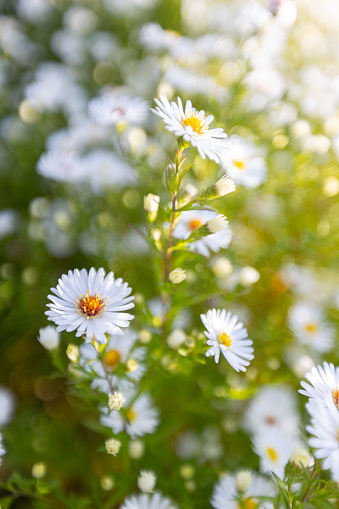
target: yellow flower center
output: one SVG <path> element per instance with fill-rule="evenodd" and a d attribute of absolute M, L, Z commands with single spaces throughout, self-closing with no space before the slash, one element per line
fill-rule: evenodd
<path fill-rule="evenodd" d="M 101 298 L 96 292 L 94 295 L 91 295 L 89 289 L 86 296 L 82 296 L 76 300 L 77 311 L 88 319 L 94 318 L 101 315 L 105 308 L 106 301 L 105 297 Z"/>
<path fill-rule="evenodd" d="M 136 418 L 136 414 L 132 409 L 128 409 L 126 412 L 126 414 L 130 422 L 133 422 Z"/>
<path fill-rule="evenodd" d="M 245 500 L 242 500 L 240 504 L 237 504 L 237 508 L 240 509 L 256 509 L 258 504 L 251 498 L 249 498 Z"/>
<path fill-rule="evenodd" d="M 119 364 L 120 360 L 120 355 L 118 351 L 116 350 L 110 350 L 106 352 L 104 356 L 104 360 L 103 360 L 106 370 L 111 371 Z"/>
<path fill-rule="evenodd" d="M 208 126 L 204 123 L 204 117 L 197 117 L 193 115 L 195 114 L 191 114 L 191 115 L 182 119 L 182 125 L 187 127 L 187 126 L 191 127 L 194 132 L 198 134 L 200 134 L 208 130 Z"/>
<path fill-rule="evenodd" d="M 191 219 L 188 223 L 188 229 L 192 231 L 201 227 L 202 226 L 202 222 L 200 220 L 196 219 Z"/>
<path fill-rule="evenodd" d="M 332 398 L 335 405 L 338 410 L 339 410 L 339 390 L 338 388 L 334 388 L 332 391 Z"/>
<path fill-rule="evenodd" d="M 233 160 L 233 164 L 240 170 L 243 170 L 245 168 L 246 164 L 244 160 Z"/>
<path fill-rule="evenodd" d="M 267 453 L 270 459 L 274 462 L 276 462 L 278 458 L 278 455 L 274 449 L 270 447 L 267 448 Z"/>
<path fill-rule="evenodd" d="M 316 323 L 310 322 L 306 324 L 305 328 L 308 333 L 313 334 L 317 331 L 318 327 Z"/>
<path fill-rule="evenodd" d="M 229 335 L 228 336 L 225 332 L 218 334 L 218 341 L 223 344 L 223 345 L 227 347 L 231 346 L 232 342 L 232 340 Z"/>

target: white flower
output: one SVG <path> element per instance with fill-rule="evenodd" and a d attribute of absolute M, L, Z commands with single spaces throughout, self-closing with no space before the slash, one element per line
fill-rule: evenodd
<path fill-rule="evenodd" d="M 170 348 L 177 349 L 183 344 L 187 337 L 185 333 L 182 329 L 174 329 L 169 335 L 166 340 L 167 343 Z"/>
<path fill-rule="evenodd" d="M 108 342 L 104 333 L 117 334 L 123 334 L 120 327 L 128 327 L 133 316 L 124 312 L 134 306 L 133 297 L 129 297 L 131 290 L 120 278 L 115 280 L 112 271 L 106 277 L 103 267 L 97 271 L 92 267 L 88 273 L 86 269 L 71 271 L 61 277 L 56 288 L 50 289 L 55 295 L 47 296 L 53 303 L 46 305 L 51 309 L 45 313 L 49 318 L 56 323 L 58 332 L 64 330 L 68 332 L 77 330 L 76 335 L 78 337 L 86 333 L 86 341 L 90 342 L 93 338 L 102 343 Z"/>
<path fill-rule="evenodd" d="M 121 442 L 118 440 L 112 438 L 106 440 L 105 443 L 106 452 L 115 456 L 117 455 L 119 451 L 121 446 Z"/>
<path fill-rule="evenodd" d="M 125 397 L 120 393 L 116 392 L 115 393 L 109 396 L 108 405 L 111 410 L 120 410 L 122 407 L 125 401 Z"/>
<path fill-rule="evenodd" d="M 227 151 L 226 133 L 221 128 L 209 129 L 209 126 L 214 117 L 210 115 L 206 117 L 204 110 L 198 111 L 193 107 L 190 100 L 187 101 L 184 109 L 180 98 L 178 96 L 178 105 L 174 102 L 169 103 L 165 95 L 161 94 L 159 99 L 154 99 L 158 106 L 151 110 L 163 119 L 167 129 L 179 137 L 183 137 L 184 141 L 189 142 L 192 146 L 197 148 L 200 155 L 204 160 L 206 156 L 219 164 L 222 155 Z"/>
<path fill-rule="evenodd" d="M 179 221 L 174 231 L 174 237 L 181 239 L 188 239 L 192 232 L 207 223 L 210 225 L 214 218 L 218 218 L 218 214 L 212 211 L 198 210 L 193 210 L 189 211 L 183 211 L 180 215 Z M 228 247 L 232 238 L 232 233 L 229 227 L 205 236 L 200 239 L 190 243 L 189 245 L 190 249 L 207 257 L 210 257 L 210 251 L 217 252 Z M 222 221 L 222 226 L 225 226 L 225 221 Z"/>
<path fill-rule="evenodd" d="M 82 158 L 82 164 L 85 172 L 90 182 L 91 187 L 95 193 L 100 193 L 107 188 L 112 188 L 116 191 L 127 186 L 133 185 L 137 182 L 137 178 L 132 167 L 112 152 L 107 150 L 100 149 L 92 151 Z"/>
<path fill-rule="evenodd" d="M 154 489 L 156 484 L 157 477 L 153 471 L 150 471 L 142 470 L 138 478 L 137 482 L 139 489 L 145 493 L 149 493 L 153 492 Z"/>
<path fill-rule="evenodd" d="M 6 209 L 0 211 L 0 240 L 5 237 L 12 234 L 16 229 L 18 220 L 18 215 L 16 211 L 12 209 Z"/>
<path fill-rule="evenodd" d="M 248 471 L 246 477 L 246 482 L 238 483 L 238 475 L 226 476 L 222 478 L 215 484 L 212 495 L 211 504 L 214 509 L 237 509 L 240 507 L 239 500 L 243 503 L 244 507 L 256 507 L 259 501 L 257 497 L 266 496 L 275 496 L 275 491 L 274 487 L 270 481 L 260 476 L 253 472 Z M 274 504 L 269 502 L 264 502 L 259 506 L 265 509 L 273 509 Z"/>
<path fill-rule="evenodd" d="M 82 163 L 80 158 L 73 154 L 60 152 L 56 150 L 52 150 L 41 155 L 36 168 L 38 173 L 44 177 L 57 181 L 75 183 L 83 181 L 87 178 L 87 170 Z"/>
<path fill-rule="evenodd" d="M 300 344 L 307 345 L 314 350 L 323 353 L 329 352 L 334 347 L 334 329 L 325 322 L 322 310 L 317 306 L 307 302 L 299 302 L 290 308 L 288 316 L 288 324 L 294 334 L 297 338 Z"/>
<path fill-rule="evenodd" d="M 339 367 L 336 367 L 331 363 L 324 362 L 323 366 L 317 366 L 312 368 L 311 371 L 305 374 L 305 378 L 311 383 L 301 382 L 303 390 L 299 390 L 300 393 L 308 397 L 312 400 L 321 402 L 321 404 L 326 404 L 330 406 L 334 404 L 339 412 Z"/>
<path fill-rule="evenodd" d="M 104 126 L 115 125 L 122 122 L 132 125 L 136 125 L 141 126 L 145 125 L 147 121 L 149 108 L 148 103 L 139 97 L 135 97 L 115 91 L 105 93 L 102 97 L 92 99 L 89 103 L 89 114 L 92 120 L 97 123 Z"/>
<path fill-rule="evenodd" d="M 57 329 L 53 326 L 51 325 L 44 328 L 40 328 L 39 331 L 38 341 L 40 342 L 45 349 L 49 350 L 53 350 L 57 348 L 59 346 L 60 342 L 60 333 L 55 330 Z"/>
<path fill-rule="evenodd" d="M 8 424 L 12 419 L 13 414 L 15 406 L 15 398 L 11 390 L 3 386 L 0 386 L 0 425 L 1 427 Z"/>
<path fill-rule="evenodd" d="M 299 421 L 299 416 L 297 410 L 297 402 L 293 391 L 283 386 L 266 386 L 259 389 L 258 392 L 251 402 L 244 417 L 244 425 L 253 433 L 262 432 L 266 429 L 274 429 L 291 434 L 296 434 L 298 429 Z"/>
<path fill-rule="evenodd" d="M 120 506 L 120 509 L 177 509 L 177 506 L 173 504 L 171 500 L 162 496 L 163 495 L 157 492 L 152 495 L 144 494 L 134 496 L 134 495 L 126 499 L 125 500 L 122 506 Z"/>
<path fill-rule="evenodd" d="M 252 344 L 252 340 L 248 338 L 246 329 L 241 322 L 238 322 L 238 317 L 223 309 L 211 309 L 205 314 L 201 314 L 201 319 L 207 330 L 205 334 L 208 339 L 207 343 L 210 347 L 205 356 L 215 356 L 215 362 L 219 362 L 220 351 L 232 367 L 237 371 L 245 371 L 251 360 L 254 358 Z"/>
<path fill-rule="evenodd" d="M 142 436 L 154 433 L 159 423 L 159 411 L 153 405 L 152 399 L 148 393 L 143 393 L 134 400 L 133 399 L 135 394 L 132 390 L 130 393 L 125 395 L 126 399 L 126 413 L 128 420 L 128 422 L 124 417 L 120 411 L 113 410 L 109 411 L 107 407 L 102 408 L 102 414 L 100 418 L 101 424 L 112 429 L 113 433 L 117 434 L 125 429 L 128 434 L 132 436 Z"/>
<path fill-rule="evenodd" d="M 285 467 L 289 460 L 293 449 L 293 442 L 284 434 L 273 428 L 269 430 L 265 429 L 263 430 L 254 437 L 253 442 L 253 449 L 260 459 L 260 471 L 264 473 L 268 473 L 272 472 L 282 479 L 284 476 Z"/>
<path fill-rule="evenodd" d="M 331 469 L 332 478 L 337 482 L 339 481 L 339 413 L 335 406 L 327 407 L 314 400 L 306 406 L 312 417 L 312 426 L 307 426 L 306 430 L 315 437 L 309 439 L 309 445 L 316 449 L 313 455 L 317 458 L 324 459 L 322 465 L 324 469 Z"/>
<path fill-rule="evenodd" d="M 242 185 L 247 188 L 255 188 L 262 184 L 266 179 L 267 168 L 265 160 L 258 155 L 258 149 L 249 141 L 237 136 L 232 136 L 228 141 L 230 150 L 224 156 L 221 163 L 223 168 L 227 171 L 227 175 L 233 179 L 236 184 Z"/>

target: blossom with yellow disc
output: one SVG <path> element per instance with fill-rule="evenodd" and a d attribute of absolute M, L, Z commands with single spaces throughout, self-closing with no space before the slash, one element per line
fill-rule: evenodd
<path fill-rule="evenodd" d="M 57 326 L 56 332 L 64 330 L 68 332 L 77 330 L 76 337 L 86 334 L 86 341 L 90 342 L 93 338 L 102 343 L 107 343 L 106 333 L 122 335 L 121 327 L 128 327 L 133 316 L 124 312 L 134 306 L 133 301 L 134 297 L 130 296 L 131 288 L 119 278 L 115 280 L 112 272 L 106 275 L 103 267 L 97 271 L 92 267 L 88 273 L 86 269 L 70 271 L 59 279 L 57 287 L 50 290 L 55 294 L 47 297 L 53 302 L 47 305 L 50 309 L 46 313 L 48 319 L 54 321 Z"/>
<path fill-rule="evenodd" d="M 206 328 L 205 334 L 208 339 L 207 343 L 210 347 L 206 353 L 206 357 L 214 356 L 215 362 L 219 362 L 220 351 L 232 367 L 237 371 L 245 371 L 250 362 L 254 357 L 253 353 L 252 340 L 247 338 L 247 331 L 241 322 L 238 322 L 238 317 L 223 309 L 211 309 L 205 314 L 201 314 L 201 319 Z"/>
<path fill-rule="evenodd" d="M 210 129 L 209 126 L 214 118 L 212 115 L 205 116 L 203 109 L 199 111 L 194 108 L 190 100 L 187 101 L 184 109 L 181 100 L 178 96 L 178 105 L 174 102 L 169 103 L 166 95 L 162 94 L 155 100 L 157 107 L 151 110 L 157 115 L 160 116 L 163 120 L 167 129 L 172 132 L 178 137 L 182 137 L 184 141 L 189 143 L 194 147 L 196 147 L 200 155 L 203 159 L 208 158 L 218 163 L 220 163 L 222 157 L 228 149 L 226 140 L 227 136 L 222 128 L 218 128 Z"/>

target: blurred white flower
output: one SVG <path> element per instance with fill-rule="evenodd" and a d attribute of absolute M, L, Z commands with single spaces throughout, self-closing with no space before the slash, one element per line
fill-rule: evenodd
<path fill-rule="evenodd" d="M 259 155 L 259 151 L 252 142 L 234 135 L 228 139 L 229 146 L 229 150 L 222 159 L 221 163 L 223 168 L 227 171 L 227 175 L 237 184 L 241 185 L 247 188 L 255 188 L 262 184 L 266 180 L 267 166 L 265 160 Z"/>
<path fill-rule="evenodd" d="M 246 329 L 241 322 L 238 322 L 238 317 L 223 309 L 211 309 L 205 315 L 201 313 L 201 319 L 207 330 L 205 334 L 208 339 L 207 343 L 210 347 L 205 356 L 214 356 L 216 364 L 219 362 L 220 351 L 232 367 L 237 371 L 245 371 L 250 362 L 254 357 L 253 353 L 252 340 L 248 338 Z"/>
<path fill-rule="evenodd" d="M 1 433 L 0 436 L 0 466 L 2 462 L 2 456 L 6 454 L 7 451 L 6 450 L 3 444 L 3 438 Z"/>
<path fill-rule="evenodd" d="M 3 386 L 0 386 L 0 427 L 8 424 L 12 420 L 13 414 L 15 407 L 15 399 L 14 395 L 11 390 Z"/>
<path fill-rule="evenodd" d="M 197 148 L 200 155 L 204 160 L 207 157 L 219 163 L 221 157 L 227 150 L 226 134 L 222 128 L 208 129 L 214 118 L 212 115 L 205 117 L 205 113 L 203 110 L 199 111 L 192 107 L 192 102 L 188 100 L 184 109 L 180 98 L 178 96 L 178 105 L 174 102 L 170 103 L 165 95 L 161 94 L 159 99 L 155 99 L 157 106 L 153 111 L 156 115 L 160 116 L 163 120 L 167 129 L 179 137 L 183 137 L 184 141 L 189 142 L 192 146 Z"/>
<path fill-rule="evenodd" d="M 12 209 L 3 209 L 5 210 L 0 210 L 0 240 L 5 237 L 10 235 L 16 230 L 18 221 L 18 212 Z"/>
<path fill-rule="evenodd" d="M 121 447 L 121 442 L 118 440 L 112 438 L 106 440 L 105 443 L 106 452 L 115 456 L 118 454 Z"/>
<path fill-rule="evenodd" d="M 253 442 L 253 449 L 260 459 L 260 471 L 263 473 L 268 473 L 272 472 L 282 479 L 284 476 L 285 467 L 289 460 L 293 449 L 293 443 L 287 435 L 274 428 L 270 429 L 265 428 L 255 435 Z"/>
<path fill-rule="evenodd" d="M 54 150 L 42 154 L 39 159 L 36 168 L 38 173 L 46 178 L 58 181 L 76 183 L 84 181 L 87 177 L 87 170 L 81 162 L 80 158 L 73 154 L 65 153 L 61 153 L 58 151 Z"/>
<path fill-rule="evenodd" d="M 138 478 L 137 482 L 139 489 L 145 493 L 149 493 L 153 492 L 156 484 L 157 477 L 153 471 L 145 470 L 141 470 L 140 474 Z"/>
<path fill-rule="evenodd" d="M 106 344 L 107 340 L 105 333 L 122 335 L 121 327 L 128 327 L 133 316 L 124 312 L 134 306 L 132 297 L 128 297 L 132 289 L 120 278 L 115 280 L 112 271 L 106 277 L 103 267 L 97 271 L 92 267 L 88 273 L 86 269 L 71 271 L 61 277 L 56 288 L 51 289 L 54 294 L 47 297 L 53 302 L 47 306 L 51 309 L 44 314 L 58 325 L 57 331 L 65 330 L 68 332 L 76 330 L 76 338 L 86 333 L 86 341 L 91 342 L 94 336 L 97 341 Z"/>
<path fill-rule="evenodd" d="M 303 389 L 298 391 L 316 402 L 318 401 L 325 406 L 335 406 L 339 413 L 339 368 L 330 363 L 324 362 L 323 366 L 314 366 L 309 372 L 305 374 L 305 378 L 311 383 L 301 382 Z"/>
<path fill-rule="evenodd" d="M 297 338 L 299 343 L 308 346 L 314 350 L 322 353 L 329 352 L 334 347 L 334 329 L 325 322 L 323 311 L 319 306 L 306 302 L 299 302 L 290 308 L 288 315 L 288 324 L 293 333 Z"/>
<path fill-rule="evenodd" d="M 177 506 L 172 503 L 170 499 L 163 497 L 158 491 L 152 495 L 143 494 L 126 498 L 122 506 L 120 506 L 120 509 L 177 509 Z"/>
<path fill-rule="evenodd" d="M 136 175 L 132 167 L 112 152 L 107 150 L 94 150 L 82 158 L 82 163 L 84 168 L 84 172 L 87 174 L 92 188 L 95 193 L 100 193 L 108 188 L 118 191 L 122 188 L 135 184 L 138 181 Z"/>
<path fill-rule="evenodd" d="M 51 325 L 44 328 L 40 328 L 39 331 L 38 341 L 40 342 L 42 346 L 48 350 L 53 350 L 57 348 L 59 346 L 60 342 L 60 333 L 55 330 L 57 329 L 53 326 Z"/>
<path fill-rule="evenodd" d="M 140 97 L 134 97 L 114 90 L 109 92 L 104 93 L 101 97 L 92 99 L 89 103 L 89 114 L 92 120 L 100 125 L 106 126 L 115 125 L 122 122 L 128 125 L 133 125 L 142 126 L 146 124 L 148 116 L 149 108 L 148 103 Z"/>

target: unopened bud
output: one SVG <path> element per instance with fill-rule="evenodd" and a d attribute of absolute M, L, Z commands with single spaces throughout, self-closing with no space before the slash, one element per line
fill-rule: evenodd
<path fill-rule="evenodd" d="M 303 467 L 308 467 L 313 465 L 314 464 L 314 460 L 307 450 L 301 447 L 296 447 L 293 451 L 291 455 L 290 460 L 291 461 L 296 465 L 300 467 L 305 466 Z"/>
<path fill-rule="evenodd" d="M 69 344 L 66 350 L 66 354 L 70 361 L 74 363 L 78 363 L 80 355 L 79 349 L 78 346 L 77 346 L 73 344 Z"/>
<path fill-rule="evenodd" d="M 111 454 L 115 456 L 117 455 L 119 451 L 121 446 L 121 442 L 118 440 L 112 438 L 105 441 L 105 447 L 108 454 Z"/>
<path fill-rule="evenodd" d="M 175 349 L 179 348 L 184 342 L 186 340 L 186 336 L 185 332 L 181 329 L 176 329 L 168 336 L 166 341 L 169 347 Z"/>
<path fill-rule="evenodd" d="M 138 363 L 137 361 L 133 359 L 129 359 L 126 364 L 127 368 L 130 373 L 135 372 L 138 367 Z"/>
<path fill-rule="evenodd" d="M 227 228 L 228 224 L 228 222 L 225 216 L 221 214 L 218 214 L 217 216 L 207 222 L 206 224 L 208 231 L 212 234 L 216 233 L 223 230 Z"/>
<path fill-rule="evenodd" d="M 251 472 L 248 470 L 242 470 L 238 472 L 237 473 L 235 479 L 236 488 L 240 491 L 246 491 L 248 488 L 251 482 L 252 478 Z"/>
<path fill-rule="evenodd" d="M 37 479 L 41 479 L 42 478 L 46 475 L 47 471 L 46 463 L 40 462 L 38 463 L 33 464 L 32 469 L 32 476 Z"/>
<path fill-rule="evenodd" d="M 236 188 L 234 183 L 233 180 L 226 176 L 223 176 L 222 178 L 215 183 L 215 186 L 217 194 L 220 197 L 235 191 Z"/>
<path fill-rule="evenodd" d="M 139 459 L 144 455 L 145 449 L 145 445 L 143 441 L 139 439 L 135 439 L 137 440 L 131 440 L 128 445 L 128 449 L 129 455 L 132 459 Z"/>
<path fill-rule="evenodd" d="M 157 478 L 154 472 L 142 470 L 138 478 L 137 482 L 139 489 L 145 493 L 149 493 L 153 492 L 154 489 L 156 484 L 156 480 Z"/>
<path fill-rule="evenodd" d="M 149 193 L 148 195 L 144 197 L 144 208 L 148 213 L 148 218 L 150 222 L 152 222 L 156 219 L 158 211 L 160 201 L 160 197 L 156 195 Z"/>
<path fill-rule="evenodd" d="M 109 396 L 108 405 L 111 410 L 120 410 L 122 407 L 125 401 L 125 400 L 124 396 L 120 393 L 117 392 Z"/>
<path fill-rule="evenodd" d="M 174 284 L 178 284 L 185 280 L 186 278 L 186 274 L 185 270 L 181 268 L 177 268 L 170 272 L 169 277 L 170 282 Z"/>

